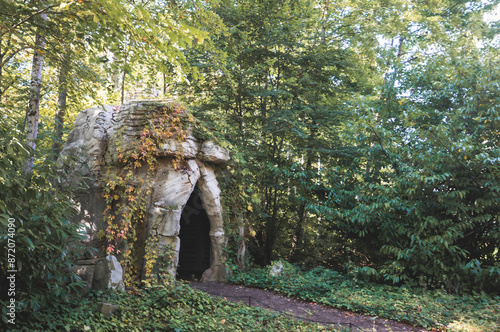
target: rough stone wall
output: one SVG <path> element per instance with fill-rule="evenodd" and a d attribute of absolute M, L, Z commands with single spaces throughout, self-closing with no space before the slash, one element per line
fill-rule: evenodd
<path fill-rule="evenodd" d="M 203 280 L 221 280 L 225 278 L 223 247 L 225 243 L 220 198 L 220 192 L 215 174 L 215 167 L 229 161 L 229 152 L 210 141 L 199 141 L 189 132 L 184 142 L 173 139 L 166 141 L 159 153 L 153 172 L 148 172 L 146 166 L 135 170 L 135 186 L 142 189 L 147 184 L 151 184 L 152 191 L 148 197 L 146 211 L 149 219 L 145 231 L 147 236 L 158 235 L 160 247 L 173 249 L 173 274 L 178 262 L 180 243 L 179 235 L 181 214 L 196 185 L 200 189 L 202 203 L 210 222 L 211 254 L 212 260 L 209 268 L 203 275 Z M 70 163 L 71 173 L 70 181 L 88 176 L 89 189 L 78 195 L 80 210 L 77 221 L 87 228 L 87 240 L 89 246 L 102 246 L 96 234 L 107 227 L 103 218 L 103 213 L 106 207 L 103 192 L 105 184 L 104 178 L 106 170 L 119 172 L 121 166 L 118 157 L 118 146 L 123 154 L 132 151 L 138 142 L 140 134 L 147 122 L 146 116 L 155 112 L 165 104 L 153 101 L 133 101 L 117 107 L 106 106 L 90 108 L 81 112 L 77 117 L 74 128 L 70 134 L 61 154 L 61 161 L 68 156 L 76 156 L 77 162 Z M 185 163 L 182 169 L 176 169 L 172 163 L 172 157 L 181 155 Z M 93 270 L 92 262 L 86 261 L 84 270 L 91 274 Z M 104 257 L 104 252 L 100 252 L 98 256 Z"/>

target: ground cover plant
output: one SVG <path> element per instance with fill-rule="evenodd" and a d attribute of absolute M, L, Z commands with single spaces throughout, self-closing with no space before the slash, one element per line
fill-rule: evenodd
<path fill-rule="evenodd" d="M 259 330 L 272 331 L 332 331 L 334 327 L 326 327 L 300 321 L 275 313 L 258 308 L 230 302 L 221 298 L 212 297 L 185 284 L 181 283 L 171 284 L 164 283 L 126 292 L 90 292 L 84 295 L 74 297 L 68 303 L 56 305 L 51 309 L 43 310 L 22 319 L 18 320 L 15 331 L 167 331 L 255 331 Z M 102 302 L 118 305 L 119 309 L 110 317 L 103 316 L 97 309 Z"/>
<path fill-rule="evenodd" d="M 484 293 L 477 293 L 456 295 L 448 293 L 442 289 L 429 290 L 421 288 L 378 284 L 362 280 L 353 275 L 345 275 L 332 270 L 319 267 L 308 271 L 303 271 L 297 266 L 281 261 L 283 268 L 280 273 L 274 276 L 270 272 L 271 267 L 261 268 L 256 268 L 244 273 L 234 272 L 231 278 L 232 282 L 249 286 L 273 290 L 288 296 L 333 307 L 395 320 L 424 328 L 451 331 L 500 331 L 500 297 L 496 295 L 488 295 Z"/>

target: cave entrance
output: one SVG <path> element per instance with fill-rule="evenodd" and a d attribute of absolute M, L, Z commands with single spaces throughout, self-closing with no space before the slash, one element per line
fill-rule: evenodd
<path fill-rule="evenodd" d="M 211 259 L 211 243 L 209 234 L 210 228 L 210 222 L 207 214 L 203 206 L 199 189 L 195 187 L 182 213 L 180 223 L 180 234 L 179 232 L 180 244 L 179 261 L 177 271 L 177 278 L 185 280 L 197 280 L 201 279 L 202 273 L 210 267 Z"/>

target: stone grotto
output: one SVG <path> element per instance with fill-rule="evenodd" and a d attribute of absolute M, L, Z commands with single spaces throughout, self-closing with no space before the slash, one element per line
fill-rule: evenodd
<path fill-rule="evenodd" d="M 215 171 L 229 161 L 229 152 L 211 140 L 197 138 L 189 123 L 182 138 L 173 137 L 163 141 L 156 151 L 153 165 L 142 162 L 141 166 L 133 168 L 133 176 L 127 183 L 137 191 L 145 203 L 144 209 L 145 221 L 134 229 L 138 239 L 134 249 L 138 257 L 138 265 L 144 279 L 146 246 L 149 239 L 156 239 L 159 251 L 169 250 L 171 276 L 179 278 L 196 278 L 205 281 L 223 281 L 226 276 L 224 252 L 225 239 L 219 187 Z M 80 209 L 75 221 L 80 224 L 86 238 L 85 246 L 99 248 L 98 252 L 78 262 L 77 271 L 87 282 L 87 287 L 100 288 L 116 284 L 123 288 L 119 281 L 105 280 L 118 273 L 112 269 L 118 263 L 105 253 L 105 241 L 102 234 L 109 227 L 104 215 L 117 213 L 116 206 L 108 206 L 105 197 L 107 183 L 105 178 L 111 174 L 119 174 L 124 166 L 122 155 L 133 155 L 145 130 L 151 132 L 151 119 L 156 116 L 170 117 L 167 112 L 187 112 L 178 104 L 172 102 L 146 101 L 132 101 L 120 106 L 102 106 L 90 108 L 79 113 L 61 153 L 60 162 L 69 174 L 67 183 L 74 183 L 78 180 L 83 180 L 87 187 L 77 192 L 76 203 Z M 124 193 L 119 193 L 119 204 L 127 204 Z M 121 263 L 124 259 L 122 254 L 114 254 Z"/>

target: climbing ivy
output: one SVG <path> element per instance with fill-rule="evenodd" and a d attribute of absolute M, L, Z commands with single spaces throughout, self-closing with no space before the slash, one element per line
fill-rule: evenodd
<path fill-rule="evenodd" d="M 122 144 L 124 136 L 124 129 L 119 129 L 116 151 L 120 168 L 109 168 L 105 176 L 104 197 L 106 201 L 105 219 L 107 226 L 105 233 L 107 254 L 122 254 L 126 268 L 126 283 L 130 284 L 140 277 L 140 258 L 137 254 L 139 242 L 137 231 L 142 226 L 146 226 L 148 217 L 147 213 L 148 201 L 152 192 L 152 182 L 148 181 L 154 174 L 155 166 L 158 156 L 167 152 L 172 155 L 171 159 L 173 167 L 177 170 L 181 170 L 184 160 L 180 151 L 164 151 L 164 146 L 169 140 L 184 141 L 188 135 L 191 124 L 195 121 L 190 112 L 181 104 L 172 102 L 159 104 L 156 111 L 148 114 L 134 144 L 133 149 L 125 152 Z M 147 240 L 145 251 L 145 276 L 149 278 L 158 259 L 159 252 L 157 236 L 153 236 Z M 146 172 L 146 176 L 136 176 L 141 172 Z M 167 256 L 173 253 L 162 253 Z"/>

